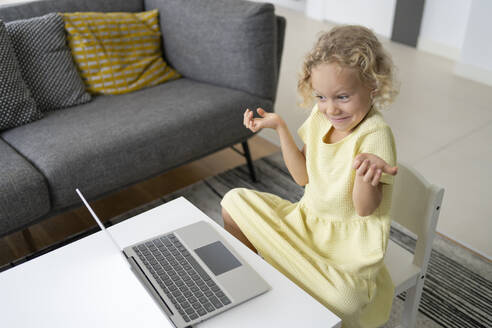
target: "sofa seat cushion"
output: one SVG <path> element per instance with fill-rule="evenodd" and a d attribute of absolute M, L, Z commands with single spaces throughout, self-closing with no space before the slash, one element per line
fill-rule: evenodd
<path fill-rule="evenodd" d="M 42 175 L 33 166 L 0 138 L 0 192 L 0 223 L 0 237 L 17 230 L 21 227 L 29 225 L 50 211 L 50 201 L 48 188 Z"/>
<path fill-rule="evenodd" d="M 242 125 L 244 108 L 260 106 L 270 111 L 272 106 L 270 101 L 260 99 L 240 91 L 204 84 L 184 78 L 126 94 L 114 96 L 96 96 L 91 103 L 49 113 L 40 121 L 4 132 L 0 135 L 34 164 L 48 180 L 54 209 L 60 209 L 79 203 L 74 190 L 78 187 L 90 199 L 160 173 L 166 170 L 243 140 L 252 134 Z"/>

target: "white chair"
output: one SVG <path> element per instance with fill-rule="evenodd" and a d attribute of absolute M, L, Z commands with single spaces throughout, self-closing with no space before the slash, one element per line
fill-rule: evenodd
<path fill-rule="evenodd" d="M 401 230 L 400 225 L 407 230 L 417 239 L 415 254 L 411 253 L 394 242 L 390 238 L 384 261 L 395 285 L 395 296 L 406 290 L 406 297 L 399 327 L 404 328 L 414 328 L 419 305 L 431 252 L 441 205 L 444 193 L 444 189 L 431 184 L 417 172 L 405 164 L 399 163 L 398 168 L 398 173 L 395 177 L 391 213 L 392 225 Z"/>

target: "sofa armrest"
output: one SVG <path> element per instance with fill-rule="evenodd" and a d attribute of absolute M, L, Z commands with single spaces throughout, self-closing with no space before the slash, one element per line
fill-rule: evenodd
<path fill-rule="evenodd" d="M 214 84 L 220 86 L 241 90 L 265 99 L 274 100 L 277 86 L 279 61 L 279 52 L 278 27 L 283 25 L 277 21 L 272 4 L 233 0 L 144 0 L 145 10 L 158 9 L 159 13 L 161 30 L 163 37 L 163 49 L 165 58 L 169 64 L 185 77 L 198 81 Z"/>
<path fill-rule="evenodd" d="M 276 93 L 278 89 L 279 80 L 280 74 L 281 61 L 283 52 L 285 35 L 286 25 L 286 20 L 285 18 L 280 16 L 276 16 L 277 28 L 277 47 L 276 51 L 277 71 L 276 86 L 275 90 L 274 97 L 272 100 L 274 103 L 276 98 Z"/>

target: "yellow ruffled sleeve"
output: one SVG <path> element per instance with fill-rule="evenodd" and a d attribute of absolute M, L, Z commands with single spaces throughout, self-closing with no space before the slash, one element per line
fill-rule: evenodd
<path fill-rule="evenodd" d="M 317 113 L 318 109 L 317 104 L 316 104 L 311 111 L 311 112 L 309 116 L 297 131 L 297 132 L 301 139 L 305 144 L 307 143 L 308 135 L 310 129 L 311 123 L 315 114 Z"/>

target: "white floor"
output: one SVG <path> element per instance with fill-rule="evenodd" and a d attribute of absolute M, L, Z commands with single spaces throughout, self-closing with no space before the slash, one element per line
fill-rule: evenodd
<path fill-rule="evenodd" d="M 398 151 L 398 160 L 413 166 L 432 183 L 442 186 L 446 189 L 437 231 L 492 260 L 492 191 L 488 188 L 492 181 L 492 94 L 492 87 L 464 79 L 453 74 L 454 63 L 450 60 L 424 52 L 381 38 L 385 47 L 392 55 L 395 63 L 399 69 L 398 78 L 401 83 L 400 94 L 393 106 L 384 115 L 394 132 Z M 276 5 L 276 13 L 287 18 L 287 27 L 278 93 L 275 109 L 286 121 L 299 146 L 301 142 L 296 133 L 297 129 L 307 116 L 309 112 L 297 106 L 296 88 L 297 78 L 304 54 L 310 49 L 320 31 L 329 29 L 335 25 L 307 18 L 304 13 Z M 262 131 L 260 135 L 279 145 L 278 137 L 271 131 Z"/>

